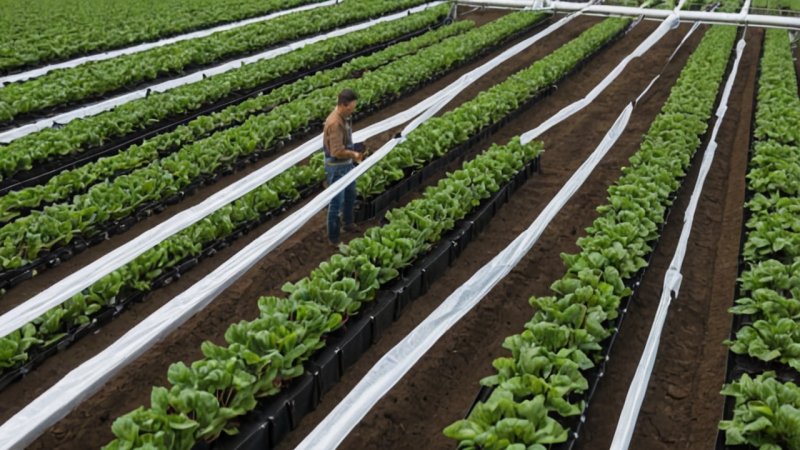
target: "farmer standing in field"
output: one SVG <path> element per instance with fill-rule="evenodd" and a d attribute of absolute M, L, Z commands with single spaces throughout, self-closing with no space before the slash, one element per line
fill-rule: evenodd
<path fill-rule="evenodd" d="M 361 162 L 364 154 L 356 150 L 363 149 L 363 144 L 353 144 L 350 118 L 357 106 L 357 94 L 348 88 L 339 92 L 337 105 L 327 118 L 324 124 L 323 141 L 323 148 L 325 155 L 325 168 L 327 184 L 331 185 L 354 168 L 354 162 Z M 343 217 L 344 231 L 353 232 L 357 231 L 354 221 L 354 209 L 356 197 L 356 183 L 353 182 L 331 200 L 328 210 L 327 221 L 328 238 L 332 244 L 338 245 L 340 238 L 340 213 Z"/>

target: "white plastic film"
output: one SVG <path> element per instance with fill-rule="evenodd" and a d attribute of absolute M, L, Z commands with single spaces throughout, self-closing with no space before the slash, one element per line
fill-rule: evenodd
<path fill-rule="evenodd" d="M 573 174 L 567 182 L 530 226 L 500 253 L 451 294 L 441 305 L 399 343 L 381 358 L 356 386 L 296 448 L 296 450 L 320 450 L 336 448 L 367 413 L 411 368 L 438 340 L 448 330 L 473 308 L 499 282 L 509 273 L 530 250 L 552 220 L 583 184 L 625 129 L 633 108 L 629 103 L 607 133 L 600 144 L 589 157 Z"/>
<path fill-rule="evenodd" d="M 656 314 L 641 358 L 632 382 L 629 388 L 611 446 L 611 450 L 628 450 L 656 358 L 661 336 L 671 301 L 678 297 L 682 276 L 681 270 L 693 224 L 694 218 L 707 175 L 711 168 L 717 148 L 716 138 L 727 110 L 727 105 L 736 77 L 745 46 L 745 40 L 743 36 L 737 44 L 735 62 L 726 82 L 716 115 L 716 120 L 709 143 L 705 151 L 698 176 L 687 208 L 683 220 L 683 226 L 676 250 L 664 279 L 662 292 Z"/>
<path fill-rule="evenodd" d="M 206 78 L 236 69 L 244 65 L 267 59 L 274 58 L 313 43 L 365 29 L 377 24 L 400 19 L 411 13 L 418 12 L 442 4 L 442 1 L 436 1 L 400 12 L 344 28 L 338 29 L 325 34 L 294 42 L 285 46 L 229 62 L 182 77 L 163 82 L 87 106 L 82 107 L 45 119 L 40 120 L 0 133 L 0 143 L 7 143 L 57 124 L 63 125 L 77 119 L 92 116 L 137 99 L 146 97 L 149 92 L 164 92 L 173 88 L 200 81 Z"/>
<path fill-rule="evenodd" d="M 5 76 L 0 78 L 0 86 L 13 82 L 24 81 L 44 75 L 55 70 L 73 68 L 89 62 L 102 61 L 125 55 L 133 54 L 183 41 L 205 37 L 212 34 L 270 20 L 284 15 L 336 4 L 338 0 L 329 0 L 319 3 L 309 4 L 285 10 L 274 12 L 266 15 L 229 23 L 227 24 L 184 34 L 147 43 L 73 59 L 68 61 Z"/>
<path fill-rule="evenodd" d="M 4 337 L 54 307 L 66 301 L 74 295 L 171 236 L 190 226 L 224 206 L 236 200 L 309 156 L 322 147 L 320 135 L 298 148 L 212 196 L 202 203 L 183 211 L 146 232 L 0 316 L 0 337 Z M 354 140 L 361 141 L 407 122 L 422 114 L 426 120 L 472 83 L 496 67 L 562 26 L 572 19 L 565 17 L 539 33 L 521 42 L 484 64 L 462 76 L 445 88 L 412 108 L 355 133 Z M 405 135 L 420 124 L 422 120 L 417 120 L 404 130 Z"/>
<path fill-rule="evenodd" d="M 134 360 L 207 305 L 257 262 L 286 239 L 329 203 L 331 199 L 347 185 L 379 161 L 405 137 L 391 140 L 344 177 L 326 189 L 302 208 L 270 229 L 208 275 L 145 319 L 106 349 L 72 371 L 6 422 L 0 428 L 0 448 L 22 448 L 63 417 L 98 389 L 121 369 Z M 25 305 L 40 297 L 43 302 L 55 298 L 48 307 L 37 308 L 45 311 L 63 301 L 144 251 L 141 246 L 157 243 L 166 238 L 165 234 L 170 232 L 174 234 L 179 226 L 186 227 L 219 208 L 252 190 L 321 147 L 321 135 L 292 152 L 216 194 L 204 202 L 178 215 L 136 239 L 137 244 L 130 243 L 66 279 L 29 301 Z M 404 123 L 433 108 L 440 107 L 469 86 L 477 77 L 467 75 L 480 73 L 484 74 L 516 54 L 507 54 L 506 59 L 495 58 L 456 81 L 443 90 L 448 92 L 448 97 L 432 96 L 412 108 L 354 134 L 354 141 L 361 141 Z M 0 317 L 0 337 L 28 322 L 22 316 L 12 315 L 15 310 Z M 27 317 L 36 317 L 32 304 L 29 310 L 17 312 Z M 6 319 L 13 320 L 16 325 L 6 326 Z M 518 45 L 517 53 L 525 48 Z M 161 228 L 160 236 L 153 233 Z M 525 40 L 531 44 L 535 39 Z M 93 281 L 83 280 L 89 276 Z"/>

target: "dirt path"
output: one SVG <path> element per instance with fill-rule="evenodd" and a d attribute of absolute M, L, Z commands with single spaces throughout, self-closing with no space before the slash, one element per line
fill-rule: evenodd
<path fill-rule="evenodd" d="M 638 106 L 636 117 L 617 145 L 546 231 L 529 255 L 472 311 L 450 330 L 368 415 L 340 447 L 344 449 L 453 449 L 454 443 L 440 434 L 443 427 L 463 416 L 477 392 L 479 379 L 491 373 L 491 360 L 506 353 L 500 346 L 505 337 L 519 331 L 532 313 L 526 301 L 530 295 L 546 294 L 549 285 L 564 272 L 558 253 L 576 250 L 575 241 L 580 230 L 591 224 L 593 207 L 603 202 L 608 184 L 619 175 L 620 168 L 638 146 L 641 136 L 657 113 L 689 52 L 699 40 L 699 33 L 676 58 L 653 89 L 653 93 Z M 308 416 L 280 448 L 287 449 L 298 443 L 347 393 L 385 352 L 398 342 L 445 298 L 529 225 L 577 167 L 591 152 L 628 101 L 644 88 L 663 65 L 688 28 L 684 26 L 677 32 L 671 33 L 642 60 L 636 62 L 587 109 L 543 136 L 546 150 L 542 160 L 543 171 L 528 181 L 498 213 L 480 237 L 471 243 L 448 273 L 426 295 L 412 303 L 397 323 L 342 379 L 326 396 L 318 410 Z M 502 129 L 492 140 L 502 142 L 536 125 L 567 104 L 583 96 L 618 62 L 655 28 L 655 24 L 646 22 L 639 25 L 630 35 L 599 55 L 585 68 L 559 86 L 560 95 L 548 97 Z"/>

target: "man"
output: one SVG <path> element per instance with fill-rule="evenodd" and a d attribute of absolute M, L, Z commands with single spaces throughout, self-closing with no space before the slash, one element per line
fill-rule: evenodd
<path fill-rule="evenodd" d="M 354 162 L 361 162 L 364 154 L 354 150 L 352 139 L 352 131 L 349 119 L 356 108 L 357 102 L 357 96 L 355 92 L 349 89 L 343 89 L 338 96 L 337 106 L 327 118 L 324 125 L 323 140 L 323 148 L 325 155 L 325 167 L 327 183 L 331 185 L 354 168 Z M 350 232 L 357 231 L 354 222 L 354 209 L 356 197 L 356 183 L 353 182 L 332 199 L 328 209 L 327 224 L 328 238 L 332 244 L 338 245 L 340 238 L 340 213 L 343 217 L 344 230 Z"/>

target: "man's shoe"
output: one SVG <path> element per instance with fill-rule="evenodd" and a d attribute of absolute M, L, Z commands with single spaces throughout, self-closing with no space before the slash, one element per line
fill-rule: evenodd
<path fill-rule="evenodd" d="M 329 249 L 336 251 L 338 251 L 340 243 L 341 242 L 334 242 L 330 240 L 327 240 L 327 244 Z"/>

